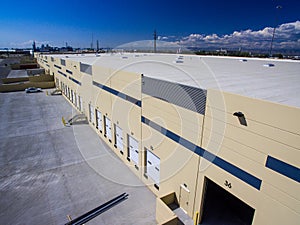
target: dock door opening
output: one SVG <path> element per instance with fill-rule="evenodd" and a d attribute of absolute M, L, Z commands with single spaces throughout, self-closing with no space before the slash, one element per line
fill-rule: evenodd
<path fill-rule="evenodd" d="M 108 139 L 110 143 L 112 138 L 111 127 L 111 120 L 105 116 L 104 115 L 105 128 L 105 132 L 104 136 L 108 138 Z"/>
<path fill-rule="evenodd" d="M 102 133 L 103 128 L 102 125 L 102 113 L 98 110 L 96 108 L 96 128 Z"/>
<path fill-rule="evenodd" d="M 120 152 L 124 153 L 123 152 L 123 132 L 121 128 L 115 124 L 115 147 L 120 150 Z"/>
<path fill-rule="evenodd" d="M 201 217 L 200 225 L 206 225 L 210 224 L 219 225 L 223 224 L 230 225 L 251 225 L 253 218 L 255 210 L 251 207 L 238 198 L 227 191 L 209 179 L 205 177 L 203 198 L 202 201 L 204 201 L 202 207 L 204 208 L 201 210 L 203 214 Z"/>
<path fill-rule="evenodd" d="M 139 146 L 138 141 L 134 139 L 134 138 L 129 135 L 128 136 L 128 158 L 133 161 L 134 165 L 135 163 L 136 168 L 138 168 L 139 162 Z"/>

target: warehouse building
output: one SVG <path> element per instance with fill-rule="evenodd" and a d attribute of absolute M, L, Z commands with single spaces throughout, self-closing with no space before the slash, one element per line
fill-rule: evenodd
<path fill-rule="evenodd" d="M 194 220 L 196 224 L 216 224 L 220 221 L 230 224 L 299 224 L 300 218 L 300 166 L 300 63 L 295 61 L 268 59 L 255 59 L 186 55 L 126 53 L 115 54 L 87 55 L 76 54 L 70 55 L 50 55 L 37 54 L 38 63 L 55 78 L 56 85 L 75 108 L 89 118 L 90 124 L 98 134 L 107 144 L 153 192 L 157 197 L 156 217 L 158 224 L 177 224 L 178 218 L 175 212 L 178 207 Z"/>

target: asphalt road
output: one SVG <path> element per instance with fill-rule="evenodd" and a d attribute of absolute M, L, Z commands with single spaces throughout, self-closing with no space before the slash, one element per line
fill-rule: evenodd
<path fill-rule="evenodd" d="M 73 219 L 124 192 L 129 194 L 129 198 L 86 224 L 116 225 L 121 224 L 155 224 L 155 196 L 115 155 L 100 139 L 89 125 L 76 125 L 69 127 L 64 127 L 61 121 L 61 116 L 68 117 L 77 113 L 62 96 L 47 96 L 45 92 L 30 94 L 22 92 L 14 92 L 12 93 L 0 93 L 0 220 L 0 224 L 9 225 L 28 224 L 32 225 L 49 224 L 63 224 L 68 222 L 67 215 L 71 215 Z"/>

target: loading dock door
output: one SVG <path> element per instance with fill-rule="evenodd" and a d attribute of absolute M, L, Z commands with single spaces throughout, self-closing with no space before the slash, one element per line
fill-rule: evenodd
<path fill-rule="evenodd" d="M 110 142 L 112 138 L 111 133 L 111 123 L 110 118 L 109 120 L 106 116 L 105 119 L 105 134 L 109 140 Z"/>
<path fill-rule="evenodd" d="M 74 91 L 72 91 L 72 103 L 75 104 L 76 100 L 76 95 Z"/>
<path fill-rule="evenodd" d="M 115 125 L 115 130 L 116 146 L 122 153 L 123 151 L 123 137 L 122 130 L 119 126 Z"/>
<path fill-rule="evenodd" d="M 77 97 L 79 98 L 79 110 L 82 111 L 83 111 L 83 106 L 82 97 L 81 96 Z"/>
<path fill-rule="evenodd" d="M 76 105 L 79 110 L 81 111 L 80 106 L 80 97 L 77 93 L 77 101 L 76 99 L 77 104 L 78 105 Z"/>
<path fill-rule="evenodd" d="M 155 183 L 155 184 L 159 186 L 160 176 L 160 158 L 158 157 L 150 151 L 148 150 L 146 151 L 147 171 L 147 176 L 149 176 Z"/>
<path fill-rule="evenodd" d="M 97 128 L 101 133 L 102 131 L 102 113 L 100 111 L 96 110 L 96 114 L 97 122 L 96 126 L 97 124 Z"/>
<path fill-rule="evenodd" d="M 67 90 L 68 88 L 68 99 L 70 99 L 70 88 L 68 86 Z"/>
<path fill-rule="evenodd" d="M 138 166 L 139 164 L 139 156 L 138 145 L 138 141 L 134 139 L 134 138 L 129 135 L 128 136 L 128 140 L 129 150 L 129 154 L 130 158 L 135 164 L 136 165 Z"/>
<path fill-rule="evenodd" d="M 228 188 L 227 186 L 222 187 L 205 177 L 204 185 L 206 186 L 206 190 L 202 197 L 202 201 L 204 201 L 203 206 L 203 214 L 200 218 L 200 224 L 208 224 L 221 225 L 225 224 L 232 225 L 251 225 L 253 218 L 255 210 L 244 202 L 232 194 L 227 190 L 223 188 Z"/>
<path fill-rule="evenodd" d="M 95 111 L 94 107 L 90 104 L 89 105 L 89 109 L 90 119 L 90 123 L 91 121 L 94 125 L 95 119 Z"/>
<path fill-rule="evenodd" d="M 71 92 L 70 99 L 73 104 L 73 90 L 71 88 Z"/>
<path fill-rule="evenodd" d="M 75 92 L 74 93 L 74 97 L 73 98 L 74 100 L 74 104 L 77 108 L 77 96 Z"/>

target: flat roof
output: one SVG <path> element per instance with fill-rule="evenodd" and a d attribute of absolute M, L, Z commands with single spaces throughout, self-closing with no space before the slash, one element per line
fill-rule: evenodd
<path fill-rule="evenodd" d="M 231 93 L 264 100 L 300 108 L 300 62 L 292 60 L 266 59 L 234 57 L 203 56 L 191 55 L 138 53 L 115 53 L 113 54 L 105 54 L 97 55 L 93 54 L 77 55 L 59 55 L 52 55 L 52 56 L 81 62 L 86 64 L 111 68 L 117 70 L 123 70 L 138 73 L 148 77 L 169 81 L 195 87 L 206 89 L 216 89 Z"/>

